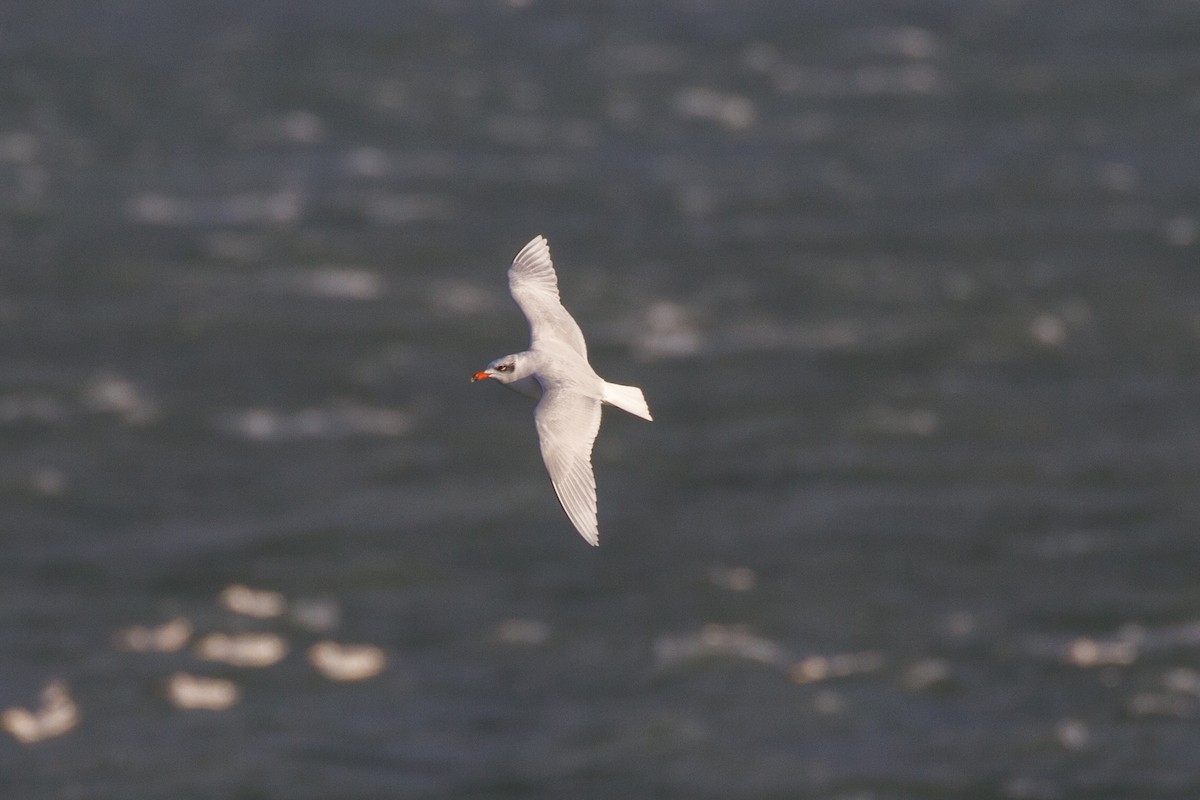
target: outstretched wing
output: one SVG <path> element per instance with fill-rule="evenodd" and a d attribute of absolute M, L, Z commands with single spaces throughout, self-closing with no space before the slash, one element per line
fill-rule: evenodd
<path fill-rule="evenodd" d="M 518 253 L 509 271 L 510 292 L 528 320 L 531 331 L 531 349 L 559 343 L 565 344 L 586 359 L 586 344 L 579 326 L 563 306 L 560 299 L 555 271 L 546 239 L 538 235 Z"/>
<path fill-rule="evenodd" d="M 562 507 L 581 535 L 592 545 L 598 545 L 597 503 L 595 478 L 591 462 L 591 451 L 601 423 L 601 405 L 599 400 L 562 388 L 551 388 L 546 391 L 535 410 L 535 419 L 543 459 Z"/>

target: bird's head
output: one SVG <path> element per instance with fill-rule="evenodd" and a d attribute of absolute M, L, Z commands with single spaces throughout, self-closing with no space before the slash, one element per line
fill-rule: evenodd
<path fill-rule="evenodd" d="M 526 377 L 530 374 L 526 360 L 522 358 L 520 353 L 498 358 L 489 363 L 486 369 L 475 373 L 471 378 L 472 382 L 488 379 L 492 379 L 504 384 L 509 384 Z"/>

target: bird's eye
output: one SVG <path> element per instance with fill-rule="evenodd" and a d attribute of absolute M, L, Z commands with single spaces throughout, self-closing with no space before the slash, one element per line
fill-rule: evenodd
<path fill-rule="evenodd" d="M 496 367 L 497 372 L 508 372 L 512 370 L 513 366 L 510 364 L 501 364 Z"/>

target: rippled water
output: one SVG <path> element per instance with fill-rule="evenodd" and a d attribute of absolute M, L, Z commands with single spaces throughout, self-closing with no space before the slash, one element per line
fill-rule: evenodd
<path fill-rule="evenodd" d="M 0 710 L 0 788 L 6 798 L 260 797 L 1189 798 L 1200 796 L 1200 594 L 1197 590 L 1200 454 L 1200 10 L 1194 3 L 613 3 L 130 3 L 10 9 L 0 35 Z M 646 389 L 654 424 L 609 410 L 596 449 L 602 547 L 587 547 L 559 510 L 540 462 L 526 399 L 466 379 L 493 357 L 522 347 L 528 332 L 504 285 L 508 259 L 537 232 L 550 238 L 566 303 L 583 326 L 599 373 Z"/>

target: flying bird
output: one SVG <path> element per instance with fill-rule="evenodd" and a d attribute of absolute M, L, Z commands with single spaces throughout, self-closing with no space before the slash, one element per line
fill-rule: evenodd
<path fill-rule="evenodd" d="M 641 388 L 607 382 L 594 371 L 588 360 L 585 340 L 578 324 L 561 303 L 555 271 L 546 238 L 537 235 L 517 254 L 508 272 L 510 293 L 530 323 L 531 335 L 529 350 L 495 359 L 471 378 L 472 382 L 492 379 L 537 400 L 534 415 L 542 456 L 558 498 L 569 519 L 588 543 L 599 545 L 596 487 L 590 454 L 601 423 L 601 404 L 609 404 L 647 420 L 653 420 Z"/>

